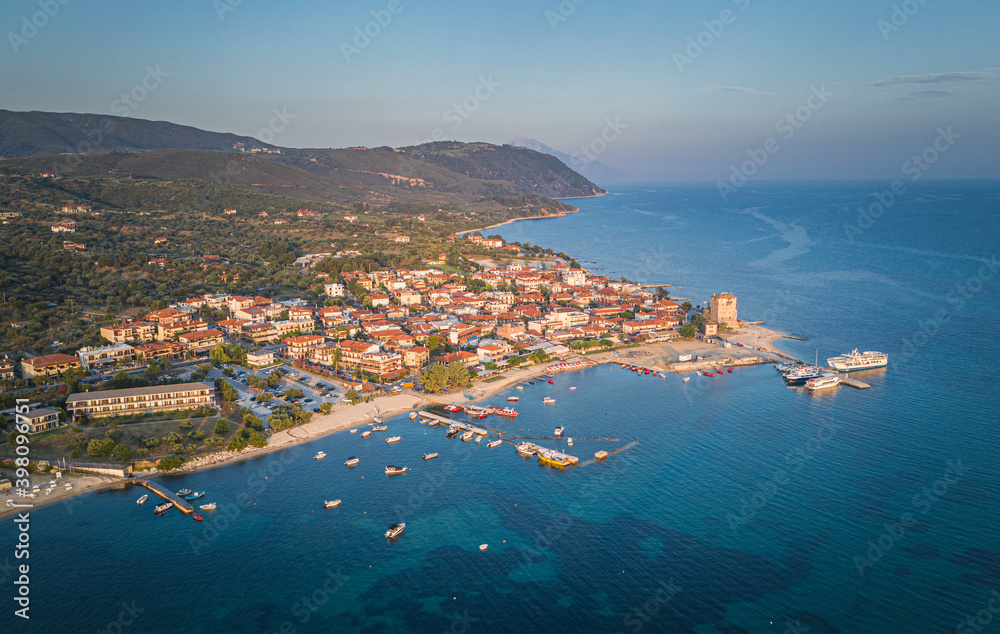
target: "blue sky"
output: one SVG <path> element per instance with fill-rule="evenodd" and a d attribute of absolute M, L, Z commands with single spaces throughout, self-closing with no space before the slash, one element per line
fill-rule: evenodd
<path fill-rule="evenodd" d="M 932 145 L 941 127 L 959 136 L 926 172 L 926 178 L 1000 177 L 995 151 L 1000 145 L 1000 3 L 965 0 L 843 0 L 839 2 L 735 0 L 612 3 L 605 0 L 512 0 L 501 3 L 411 0 L 350 1 L 173 0 L 169 3 L 6 0 L 0 7 L 0 109 L 115 113 L 115 99 L 141 85 L 149 69 L 160 68 L 163 78 L 127 110 L 131 116 L 255 136 L 273 134 L 274 144 L 298 147 L 403 146 L 437 137 L 503 143 L 520 133 L 571 154 L 588 145 L 598 159 L 645 180 L 722 180 L 773 138 L 756 179 L 898 178 L 906 162 Z M 289 115 L 287 125 L 268 130 L 276 109 Z M 366 28 L 376 36 L 353 41 Z M 25 27 L 25 18 L 43 27 Z M 790 113 L 794 121 L 777 126 Z"/>

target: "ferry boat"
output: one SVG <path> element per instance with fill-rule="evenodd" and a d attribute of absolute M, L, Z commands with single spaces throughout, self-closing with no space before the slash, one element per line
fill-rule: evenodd
<path fill-rule="evenodd" d="M 558 426 L 560 427 L 556 427 L 554 431 L 554 435 L 557 437 L 561 437 L 564 430 L 564 426 Z"/>
<path fill-rule="evenodd" d="M 195 500 L 200 498 L 204 496 L 205 492 L 203 491 L 204 492 L 196 493 L 192 493 L 184 497 L 185 500 Z"/>
<path fill-rule="evenodd" d="M 805 385 L 808 380 L 821 377 L 829 373 L 816 366 L 805 366 L 791 370 L 784 375 L 784 379 L 788 385 L 796 386 L 799 385 Z"/>
<path fill-rule="evenodd" d="M 208 504 L 204 504 L 199 507 L 202 510 L 208 511 L 212 511 L 216 510 L 218 504 L 214 503 L 210 503 Z"/>
<path fill-rule="evenodd" d="M 405 527 L 405 523 L 400 523 L 391 525 L 385 533 L 385 536 L 387 540 L 398 538 L 404 531 Z"/>
<path fill-rule="evenodd" d="M 144 494 L 136 501 L 137 505 L 141 505 L 145 503 L 146 502 L 148 498 L 148 494 Z"/>
<path fill-rule="evenodd" d="M 189 494 L 192 492 L 191 490 L 186 488 L 183 488 L 177 492 L 178 497 L 179 496 L 184 496 Z"/>
<path fill-rule="evenodd" d="M 354 466 L 358 464 L 359 464 L 359 459 L 356 457 L 352 456 L 347 459 L 344 464 L 347 466 Z"/>
<path fill-rule="evenodd" d="M 363 437 L 368 437 L 372 434 L 371 430 L 367 430 L 361 433 L 362 438 Z"/>
<path fill-rule="evenodd" d="M 556 402 L 555 398 L 549 397 L 545 397 L 542 402 L 547 404 L 551 404 Z"/>
<path fill-rule="evenodd" d="M 444 410 L 450 412 L 455 413 L 462 412 L 464 408 L 460 406 L 454 405 L 448 405 L 443 407 Z"/>
<path fill-rule="evenodd" d="M 530 457 L 536 455 L 536 451 L 530 444 L 525 442 L 517 445 L 516 449 L 517 453 L 521 455 L 526 457 Z"/>
<path fill-rule="evenodd" d="M 847 372 L 885 367 L 887 366 L 888 358 L 887 354 L 875 351 L 866 351 L 860 354 L 856 347 L 852 352 L 837 357 L 827 358 L 828 365 L 839 372 Z"/>
<path fill-rule="evenodd" d="M 327 454 L 323 451 L 319 451 L 314 457 L 316 460 L 320 460 L 326 457 Z"/>
<path fill-rule="evenodd" d="M 520 415 L 517 411 L 510 407 L 506 407 L 497 410 L 495 412 L 498 416 L 515 418 Z"/>
<path fill-rule="evenodd" d="M 494 448 L 501 445 L 503 440 L 499 439 L 494 439 L 496 440 L 491 441 L 487 444 L 488 448 Z"/>
<path fill-rule="evenodd" d="M 195 512 L 192 516 L 195 521 L 199 522 L 203 522 L 203 518 L 200 514 L 196 513 Z"/>
<path fill-rule="evenodd" d="M 424 453 L 423 455 L 423 459 L 425 460 L 429 460 L 434 459 L 439 457 L 439 453 L 435 452 L 431 453 Z"/>
<path fill-rule="evenodd" d="M 342 501 L 339 499 L 328 501 L 324 500 L 324 508 L 332 508 L 339 507 Z"/>
<path fill-rule="evenodd" d="M 466 441 L 468 441 L 473 437 L 474 433 L 470 430 L 468 430 L 461 434 L 461 440 Z"/>
<path fill-rule="evenodd" d="M 395 436 L 387 438 L 385 442 L 388 444 L 397 443 L 401 441 L 403 439 L 399 436 Z"/>
<path fill-rule="evenodd" d="M 162 504 L 158 505 L 154 508 L 154 514 L 161 514 L 174 507 L 174 502 L 167 502 Z"/>
<path fill-rule="evenodd" d="M 836 387 L 840 385 L 841 379 L 838 375 L 832 374 L 828 374 L 820 377 L 811 379 L 806 382 L 805 386 L 807 390 L 819 390 Z"/>
<path fill-rule="evenodd" d="M 517 402 L 519 401 L 519 397 L 515 396 L 510 396 L 512 397 L 508 397 L 507 400 L 509 402 Z"/>
<path fill-rule="evenodd" d="M 386 475 L 392 475 L 405 473 L 408 467 L 401 467 L 389 465 L 385 467 L 385 471 Z"/>

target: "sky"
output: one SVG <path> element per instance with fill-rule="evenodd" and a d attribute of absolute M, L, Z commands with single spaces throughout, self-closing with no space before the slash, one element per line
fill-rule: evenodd
<path fill-rule="evenodd" d="M 514 0 L 476 3 L 447 0 L 282 0 L 175 0 L 159 3 L 118 0 L 5 0 L 0 6 L 0 108 L 17 111 L 86 112 L 174 122 L 209 130 L 249 135 L 285 147 L 407 146 L 437 138 L 502 143 L 522 134 L 560 150 L 612 165 L 636 181 L 726 180 L 750 173 L 758 180 L 896 179 L 917 163 L 924 178 L 998 178 L 1000 137 L 1000 3 L 981 0 L 704 0 L 700 1 Z"/>

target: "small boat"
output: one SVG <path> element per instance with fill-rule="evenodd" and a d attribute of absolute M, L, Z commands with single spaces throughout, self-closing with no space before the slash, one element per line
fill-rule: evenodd
<path fill-rule="evenodd" d="M 548 383 L 550 384 L 554 384 L 554 380 L 552 379 L 548 379 Z"/>
<path fill-rule="evenodd" d="M 701 371 L 697 371 L 696 374 L 697 376 L 701 376 L 702 374 L 702 372 Z"/>
<path fill-rule="evenodd" d="M 412 422 L 412 420 L 416 420 L 418 417 L 418 416 L 416 412 L 412 412 L 409 414 L 409 418 Z"/>
<path fill-rule="evenodd" d="M 446 433 L 446 437 L 449 438 L 454 438 L 460 433 L 461 429 L 457 427 L 451 427 Z"/>
<path fill-rule="evenodd" d="M 385 467 L 385 471 L 386 475 L 392 475 L 405 473 L 408 467 L 399 467 L 390 465 Z"/>
<path fill-rule="evenodd" d="M 568 455 L 559 452 L 551 451 L 547 451 L 543 452 L 540 452 L 538 458 L 540 463 L 545 464 L 550 466 L 563 467 L 570 465 L 571 461 Z"/>
<path fill-rule="evenodd" d="M 426 460 L 430 460 L 439 457 L 439 453 L 435 452 L 433 453 L 424 453 L 423 455 L 423 459 Z"/>
<path fill-rule="evenodd" d="M 372 434 L 371 430 L 367 430 L 361 433 L 362 438 L 363 437 L 368 437 Z"/>
<path fill-rule="evenodd" d="M 839 386 L 842 381 L 838 375 L 832 374 L 827 374 L 820 377 L 809 379 L 805 385 L 806 389 L 811 391 L 831 388 Z"/>
<path fill-rule="evenodd" d="M 528 443 L 524 442 L 516 446 L 517 453 L 523 456 L 528 457 L 536 455 L 536 450 Z"/>
<path fill-rule="evenodd" d="M 386 439 L 385 443 L 390 444 L 394 443 L 398 443 L 403 439 L 399 436 L 394 436 Z"/>
<path fill-rule="evenodd" d="M 197 493 L 192 493 L 184 497 L 185 500 L 195 500 L 200 498 L 205 494 L 204 490 L 203 492 Z"/>
<path fill-rule="evenodd" d="M 561 437 L 563 433 L 564 429 L 563 425 L 562 426 L 556 427 L 554 431 L 554 435 L 557 437 Z"/>
<path fill-rule="evenodd" d="M 481 443 L 483 437 L 481 435 L 477 435 L 474 442 L 478 444 Z"/>
<path fill-rule="evenodd" d="M 148 498 L 148 494 L 144 494 L 136 501 L 137 505 L 141 505 L 145 503 L 146 502 Z"/>
<path fill-rule="evenodd" d="M 210 503 L 208 504 L 204 504 L 199 507 L 202 510 L 209 511 L 215 511 L 217 506 L 216 503 Z"/>
<path fill-rule="evenodd" d="M 517 402 L 519 401 L 519 397 L 515 396 L 511 396 L 513 397 L 508 397 L 507 400 L 509 402 Z"/>
<path fill-rule="evenodd" d="M 202 522 L 203 521 L 203 517 L 199 514 L 195 512 L 192 516 L 194 520 L 198 522 Z"/>
<path fill-rule="evenodd" d="M 377 424 L 381 425 L 384 421 L 383 420 L 380 416 L 377 415 L 373 417 L 373 421 Z"/>
<path fill-rule="evenodd" d="M 569 446 L 573 446 L 573 440 L 572 438 L 568 438 L 567 441 L 567 445 Z"/>
<path fill-rule="evenodd" d="M 488 548 L 488 544 L 484 544 L 486 543 L 479 545 L 479 549 L 480 551 L 484 551 Z"/>
<path fill-rule="evenodd" d="M 358 429 L 354 428 L 356 429 L 351 429 L 349 433 L 353 434 L 358 432 Z"/>
<path fill-rule="evenodd" d="M 376 432 L 386 432 L 387 430 L 387 426 L 385 425 L 380 425 L 382 426 L 377 426 L 373 427 L 371 431 Z"/>
<path fill-rule="evenodd" d="M 466 441 L 468 441 L 473 437 L 474 433 L 470 430 L 464 432 L 461 436 L 461 440 Z"/>
<path fill-rule="evenodd" d="M 154 509 L 154 514 L 161 514 L 174 507 L 174 502 L 168 502 L 156 506 Z"/>
<path fill-rule="evenodd" d="M 444 410 L 449 412 L 454 413 L 462 412 L 464 408 L 460 406 L 454 405 L 448 405 L 443 407 Z"/>
<path fill-rule="evenodd" d="M 322 451 L 320 451 L 313 457 L 317 460 L 320 460 L 326 457 L 326 453 Z"/>
<path fill-rule="evenodd" d="M 405 528 L 405 523 L 400 523 L 391 525 L 385 533 L 386 539 L 394 539 L 400 536 L 403 532 Z"/>
<path fill-rule="evenodd" d="M 359 459 L 356 457 L 351 456 L 347 459 L 344 464 L 347 466 L 354 466 L 358 464 L 359 464 Z"/>
<path fill-rule="evenodd" d="M 570 391 L 574 391 L 578 388 L 575 386 L 569 387 Z"/>
<path fill-rule="evenodd" d="M 536 382 L 532 380 L 533 381 L 529 381 L 527 382 L 531 385 L 535 385 L 536 383 Z"/>
<path fill-rule="evenodd" d="M 551 404 L 556 402 L 555 398 L 549 397 L 545 397 L 542 402 L 547 404 Z"/>
<path fill-rule="evenodd" d="M 516 388 L 515 389 L 522 391 L 524 390 L 524 387 L 519 385 L 514 387 Z"/>
<path fill-rule="evenodd" d="M 704 376 L 714 377 L 716 373 L 707 371 L 705 373 L 704 371 Z"/>
<path fill-rule="evenodd" d="M 619 367 L 622 369 L 626 369 L 627 367 L 627 365 L 625 364 L 623 364 Z"/>
<path fill-rule="evenodd" d="M 732 367 L 727 367 L 726 369 L 728 373 L 732 373 Z"/>
<path fill-rule="evenodd" d="M 341 506 L 341 500 L 339 499 L 328 501 L 324 500 L 324 508 L 333 508 Z"/>
<path fill-rule="evenodd" d="M 184 496 L 189 494 L 192 492 L 191 490 L 186 488 L 183 488 L 177 492 L 178 497 L 179 496 Z"/>
<path fill-rule="evenodd" d="M 494 439 L 496 440 L 491 441 L 487 444 L 488 448 L 494 448 L 501 445 L 503 440 L 499 439 Z"/>
<path fill-rule="evenodd" d="M 690 377 L 685 377 L 681 380 L 684 382 L 688 382 L 690 381 Z"/>
<path fill-rule="evenodd" d="M 505 417 L 516 418 L 519 414 L 517 411 L 509 407 L 499 409 L 495 411 L 498 416 Z"/>

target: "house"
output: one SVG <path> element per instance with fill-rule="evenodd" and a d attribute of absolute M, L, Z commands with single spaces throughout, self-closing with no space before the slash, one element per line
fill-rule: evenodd
<path fill-rule="evenodd" d="M 340 346 L 335 342 L 324 342 L 312 347 L 309 351 L 309 358 L 316 363 L 331 367 L 335 365 L 336 356 Z"/>
<path fill-rule="evenodd" d="M 372 307 L 376 307 L 388 306 L 390 303 L 390 299 L 387 295 L 380 293 L 373 293 L 369 295 Z"/>
<path fill-rule="evenodd" d="M 324 287 L 325 294 L 329 297 L 344 297 L 346 292 L 345 286 L 340 283 L 331 283 L 329 284 L 325 284 Z"/>
<path fill-rule="evenodd" d="M 450 364 L 454 362 L 462 362 L 468 367 L 473 367 L 480 364 L 480 360 L 477 354 L 465 351 L 459 351 L 454 353 L 449 354 L 433 359 L 437 363 Z"/>
<path fill-rule="evenodd" d="M 138 359 L 148 362 L 157 359 L 178 360 L 184 358 L 187 348 L 185 345 L 177 342 L 167 342 L 156 341 L 136 346 L 135 351 Z"/>
<path fill-rule="evenodd" d="M 340 367 L 347 370 L 360 370 L 365 372 L 377 374 L 383 378 L 388 378 L 402 373 L 404 369 L 403 358 L 400 354 L 382 352 L 377 344 L 347 340 L 340 342 L 341 358 Z"/>
<path fill-rule="evenodd" d="M 76 221 L 67 221 L 50 226 L 51 231 L 58 233 L 58 232 L 75 233 L 77 226 Z"/>
<path fill-rule="evenodd" d="M 271 324 L 257 324 L 246 326 L 243 330 L 243 335 L 250 339 L 253 343 L 258 344 L 275 341 L 280 338 L 277 329 Z"/>
<path fill-rule="evenodd" d="M 705 337 L 715 336 L 718 334 L 719 324 L 712 320 L 707 320 L 701 323 L 701 329 Z"/>
<path fill-rule="evenodd" d="M 481 344 L 477 349 L 477 355 L 481 363 L 497 363 L 505 359 L 514 352 L 513 347 L 505 342 L 501 341 L 492 341 L 488 343 Z"/>
<path fill-rule="evenodd" d="M 130 341 L 147 342 L 156 340 L 157 325 L 153 323 L 145 321 L 139 321 L 111 326 L 101 326 L 100 333 L 102 337 L 112 343 L 118 343 Z"/>
<path fill-rule="evenodd" d="M 168 340 L 188 332 L 201 332 L 208 329 L 208 324 L 200 320 L 188 320 L 182 321 L 178 320 L 165 324 L 162 321 L 157 328 L 157 338 L 160 340 Z"/>
<path fill-rule="evenodd" d="M 19 413 L 17 417 L 19 425 L 23 424 L 27 424 L 29 428 L 29 433 L 36 433 L 61 426 L 67 423 L 60 423 L 58 410 L 46 408 L 37 408 L 24 413 Z"/>
<path fill-rule="evenodd" d="M 0 359 L 0 380 L 14 379 L 14 362 L 5 356 L 4 358 Z"/>
<path fill-rule="evenodd" d="M 57 376 L 68 370 L 81 367 L 80 361 L 77 357 L 63 354 L 52 354 L 21 360 L 21 375 L 26 379 L 41 377 Z"/>
<path fill-rule="evenodd" d="M 410 241 L 410 236 L 401 235 L 394 238 L 393 237 L 393 241 L 397 243 L 409 243 Z"/>
<path fill-rule="evenodd" d="M 403 350 L 402 353 L 405 367 L 418 369 L 424 367 L 429 361 L 430 348 L 422 346 L 413 346 Z"/>
<path fill-rule="evenodd" d="M 398 300 L 401 305 L 418 305 L 422 303 L 422 296 L 418 292 L 411 290 L 404 290 L 399 292 L 397 296 Z"/>
<path fill-rule="evenodd" d="M 284 342 L 287 347 L 287 357 L 295 359 L 306 359 L 310 357 L 310 350 L 314 347 L 324 342 L 325 338 L 320 335 L 302 335 L 300 336 L 287 338 Z"/>
<path fill-rule="evenodd" d="M 265 311 L 258 308 L 250 307 L 241 308 L 233 312 L 233 317 L 238 320 L 242 320 L 251 324 L 263 324 L 266 320 Z"/>
<path fill-rule="evenodd" d="M 256 368 L 263 367 L 274 363 L 274 353 L 270 351 L 266 352 L 262 351 L 256 352 L 248 352 L 246 356 L 246 362 L 249 367 Z"/>
<path fill-rule="evenodd" d="M 166 386 L 159 386 L 77 393 L 70 395 L 66 401 L 66 408 L 74 419 L 84 415 L 93 418 L 113 416 L 127 416 L 153 412 L 187 410 L 203 406 L 211 407 L 215 405 L 215 387 L 199 382 L 195 382 Z"/>
<path fill-rule="evenodd" d="M 190 332 L 183 334 L 178 337 L 179 342 L 187 345 L 189 351 L 196 352 L 210 349 L 225 343 L 224 336 L 221 331 L 214 329 L 209 329 L 202 331 Z"/>
<path fill-rule="evenodd" d="M 132 346 L 125 343 L 116 343 L 110 345 L 98 347 L 85 347 L 78 350 L 77 355 L 83 367 L 88 370 L 97 367 L 131 361 L 135 358 L 135 350 Z"/>

